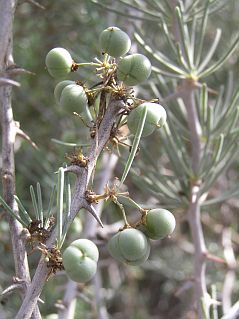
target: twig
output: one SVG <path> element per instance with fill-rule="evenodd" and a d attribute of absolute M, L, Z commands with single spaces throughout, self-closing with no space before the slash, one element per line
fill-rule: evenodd
<path fill-rule="evenodd" d="M 200 206 L 198 201 L 198 197 L 199 187 L 194 185 L 191 189 L 191 198 L 190 205 L 188 211 L 188 215 L 189 223 L 193 241 L 195 251 L 194 254 L 194 266 L 195 288 L 195 297 L 197 304 L 198 318 L 203 319 L 201 304 L 201 298 L 205 296 L 207 291 L 206 288 L 206 279 L 205 275 L 206 269 L 206 262 L 205 264 L 206 256 L 206 248 L 204 238 L 200 216 Z"/>
<path fill-rule="evenodd" d="M 239 301 L 237 301 L 223 317 L 220 318 L 222 319 L 237 319 L 239 315 Z"/>
<path fill-rule="evenodd" d="M 231 230 L 229 227 L 227 227 L 223 229 L 222 236 L 222 242 L 224 250 L 224 256 L 228 266 L 228 270 L 226 273 L 223 286 L 222 295 L 222 302 L 223 314 L 226 315 L 231 307 L 231 298 L 236 278 L 236 273 L 235 273 L 237 265 L 232 245 Z"/>
<path fill-rule="evenodd" d="M 112 175 L 113 171 L 118 159 L 118 158 L 115 154 L 104 153 L 102 160 L 102 168 L 97 176 L 95 190 L 97 194 L 103 193 L 105 186 L 110 179 Z M 72 319 L 72 309 L 75 305 L 77 289 L 77 283 L 73 282 L 70 279 L 66 287 L 66 291 L 63 299 L 64 309 L 60 309 L 59 314 L 59 319 Z M 101 274 L 99 268 L 96 275 L 97 279 L 93 281 L 95 288 L 96 304 L 98 308 L 98 318 L 103 319 L 107 318 L 106 314 L 107 312 L 99 292 L 100 288 L 99 289 L 100 278 Z M 84 227 L 82 235 L 83 238 L 87 238 L 95 236 L 97 227 L 97 220 L 89 215 L 85 217 Z M 103 205 L 103 201 L 100 201 L 95 210 L 98 216 L 100 217 L 102 211 Z M 67 290 L 71 289 L 71 293 Z M 104 314 L 104 316 L 101 315 Z"/>
<path fill-rule="evenodd" d="M 67 283 L 63 300 L 61 304 L 62 307 L 59 307 L 59 314 L 58 319 L 74 319 L 75 315 L 76 298 L 77 292 L 77 283 L 69 279 Z"/>

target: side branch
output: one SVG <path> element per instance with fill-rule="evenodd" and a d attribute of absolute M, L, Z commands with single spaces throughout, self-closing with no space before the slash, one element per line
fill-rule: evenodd
<path fill-rule="evenodd" d="M 192 169 L 194 174 L 191 181 L 191 192 L 188 211 L 188 218 L 194 246 L 195 250 L 194 263 L 195 294 L 197 306 L 198 319 L 204 319 L 202 304 L 207 292 L 206 287 L 206 248 L 202 226 L 201 219 L 200 205 L 199 198 L 200 182 L 197 178 L 201 159 L 201 144 L 200 140 L 201 132 L 201 128 L 198 117 L 195 101 L 194 91 L 195 89 L 194 83 L 189 80 L 185 80 L 184 85 L 184 89 L 182 96 L 186 109 L 187 113 L 191 144 L 191 151 Z"/>

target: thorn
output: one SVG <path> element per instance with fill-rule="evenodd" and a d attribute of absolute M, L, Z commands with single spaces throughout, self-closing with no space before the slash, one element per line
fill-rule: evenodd
<path fill-rule="evenodd" d="M 27 2 L 28 2 L 43 10 L 47 9 L 46 8 L 38 2 L 34 0 L 27 0 Z"/>
<path fill-rule="evenodd" d="M 87 211 L 88 209 L 88 212 L 92 214 L 92 215 L 97 221 L 102 228 L 104 227 L 102 222 L 98 215 L 97 214 L 97 213 L 94 207 L 92 206 L 94 205 L 91 205 L 85 204 L 84 207 Z"/>
<path fill-rule="evenodd" d="M 60 299 L 59 302 L 58 300 L 56 304 L 55 302 L 55 307 L 60 310 L 64 311 L 66 308 L 66 307 Z"/>
<path fill-rule="evenodd" d="M 20 83 L 11 79 L 6 78 L 4 77 L 0 77 L 0 86 L 5 86 L 10 85 L 19 87 L 20 85 Z"/>
<path fill-rule="evenodd" d="M 42 303 L 40 304 L 45 304 L 44 300 L 43 300 L 40 298 L 38 298 L 38 302 Z"/>
<path fill-rule="evenodd" d="M 2 291 L 1 296 L 0 294 L 0 298 L 2 298 L 13 293 L 15 290 L 19 289 L 23 289 L 24 284 L 25 286 L 25 281 L 20 283 L 15 283 L 9 286 L 9 287 Z"/>
<path fill-rule="evenodd" d="M 5 72 L 6 72 L 7 75 L 11 77 L 13 76 L 13 77 L 18 75 L 26 73 L 25 74 L 37 75 L 36 74 L 19 66 L 15 64 L 11 64 L 13 65 L 8 66 Z"/>
<path fill-rule="evenodd" d="M 207 252 L 204 254 L 207 259 L 216 263 L 227 265 L 227 264 L 226 260 L 220 257 L 214 255 Z"/>
<path fill-rule="evenodd" d="M 31 146 L 37 150 L 39 149 L 38 147 L 25 132 L 18 127 L 16 131 L 16 134 L 20 136 L 24 139 L 31 144 Z"/>

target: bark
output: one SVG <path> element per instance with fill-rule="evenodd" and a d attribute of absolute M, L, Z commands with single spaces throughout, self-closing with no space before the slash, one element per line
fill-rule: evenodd
<path fill-rule="evenodd" d="M 69 221 L 72 222 L 79 211 L 83 207 L 91 212 L 91 207 L 85 198 L 85 192 L 87 189 L 92 173 L 94 170 L 98 157 L 109 139 L 111 130 L 119 112 L 124 107 L 124 103 L 119 100 L 111 100 L 99 128 L 95 138 L 92 143 L 92 146 L 88 155 L 89 161 L 87 167 L 72 167 L 72 170 L 77 174 L 77 178 L 70 211 Z M 42 256 L 32 281 L 31 285 L 28 289 L 26 296 L 18 313 L 15 319 L 29 319 L 43 288 L 49 271 L 43 256 Z M 51 248 L 54 244 L 56 239 L 56 232 L 54 231 L 46 246 Z"/>
<path fill-rule="evenodd" d="M 14 198 L 16 192 L 15 187 L 15 173 L 14 146 L 16 131 L 19 125 L 14 121 L 11 102 L 11 91 L 12 93 L 11 81 L 8 83 L 8 70 L 13 65 L 12 50 L 12 33 L 14 14 L 16 5 L 16 1 L 12 0 L 0 0 L 0 19 L 1 23 L 0 34 L 0 71 L 4 76 L 5 81 L 3 86 L 0 86 L 1 128 L 2 126 L 2 176 L 3 196 L 8 205 L 18 214 L 18 208 Z M 10 217 L 8 217 L 12 244 L 14 261 L 15 265 L 15 271 L 17 279 L 23 282 L 22 294 L 24 295 L 30 282 L 30 277 L 25 246 L 25 240 L 22 235 L 22 225 L 16 220 Z M 38 308 L 35 308 L 32 318 L 41 318 Z"/>
<path fill-rule="evenodd" d="M 198 173 L 201 157 L 201 141 L 200 143 L 201 129 L 195 103 L 194 88 L 190 80 L 185 80 L 183 87 L 184 87 L 182 97 L 187 111 L 188 123 L 190 133 L 191 151 L 192 170 L 194 175 L 191 181 L 191 192 L 189 201 L 188 218 L 195 252 L 194 253 L 194 264 L 195 296 L 197 307 L 198 318 L 202 319 L 204 318 L 202 306 L 202 301 L 207 297 L 206 280 L 206 246 L 202 227 L 199 197 L 200 184 L 200 180 L 198 180 Z"/>

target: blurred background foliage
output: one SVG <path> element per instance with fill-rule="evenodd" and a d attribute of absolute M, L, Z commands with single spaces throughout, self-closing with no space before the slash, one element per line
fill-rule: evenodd
<path fill-rule="evenodd" d="M 125 6 L 123 1 L 114 2 L 114 10 L 120 10 L 123 14 L 116 14 L 105 9 L 104 6 L 112 6 L 112 1 L 99 1 L 100 5 L 88 0 L 61 0 L 55 1 L 43 0 L 39 3 L 43 8 L 35 5 L 30 1 L 19 1 L 15 17 L 14 34 L 14 57 L 16 64 L 34 73 L 20 77 L 21 87 L 13 90 L 13 108 L 16 120 L 20 122 L 21 127 L 40 148 L 36 151 L 30 144 L 19 138 L 16 144 L 16 162 L 17 194 L 28 209 L 32 210 L 28 188 L 40 181 L 46 208 L 51 188 L 56 180 L 55 172 L 65 160 L 65 153 L 69 153 L 73 149 L 52 142 L 52 138 L 67 142 L 86 143 L 88 130 L 82 127 L 80 119 L 71 114 L 64 113 L 55 103 L 53 92 L 56 82 L 47 73 L 45 67 L 45 56 L 50 49 L 59 46 L 68 49 L 77 62 L 91 61 L 95 56 L 100 57 L 98 46 L 99 33 L 105 28 L 112 25 L 120 27 L 133 38 L 133 32 L 140 27 L 148 43 L 170 56 L 172 56 L 160 25 L 160 19 L 151 15 L 146 15 L 132 7 Z M 191 311 L 193 251 L 185 209 L 182 198 L 186 195 L 179 188 L 172 173 L 171 179 L 172 187 L 178 191 L 178 198 L 169 200 L 157 185 L 162 178 L 162 169 L 171 175 L 170 164 L 164 150 L 163 133 L 156 132 L 153 136 L 142 140 L 140 152 L 135 161 L 127 183 L 131 196 L 145 207 L 164 206 L 173 209 L 177 222 L 177 228 L 171 239 L 154 242 L 150 260 L 139 268 L 120 265 L 111 259 L 106 251 L 104 238 L 98 237 L 101 255 L 100 267 L 103 281 L 101 291 L 108 313 L 103 318 L 162 318 L 167 319 L 184 318 L 193 319 L 195 315 Z M 202 218 L 207 245 L 211 253 L 223 258 L 222 231 L 225 226 L 231 225 L 233 246 L 235 255 L 239 252 L 238 219 L 238 200 L 236 197 L 220 205 L 205 206 Z M 239 4 L 237 0 L 217 1 L 218 10 L 211 14 L 206 32 L 206 43 L 210 44 L 214 36 L 216 28 L 222 28 L 223 33 L 219 48 L 214 57 L 216 61 L 238 27 Z M 0 225 L 0 254 L 1 258 L 0 269 L 1 287 L 5 288 L 14 272 L 7 224 L 2 217 Z M 46 302 L 40 306 L 44 315 L 57 312 L 55 304 L 63 297 L 66 276 L 61 273 L 48 281 L 41 298 Z M 85 287 L 79 285 L 76 318 L 97 318 L 93 287 L 89 284 Z M 165 98 L 164 94 L 175 91 L 177 83 L 165 78 L 165 85 L 171 92 L 164 92 L 159 88 L 154 90 L 160 78 L 153 73 L 151 83 L 146 83 L 136 90 L 141 98 Z M 239 68 L 238 49 L 221 70 L 207 79 L 208 87 L 216 90 L 227 82 L 229 72 Z M 238 180 L 238 162 L 235 161 L 209 192 L 212 198 L 225 191 Z M 208 261 L 207 271 L 208 288 L 215 283 L 219 294 L 219 300 L 225 274 L 225 268 L 223 264 Z M 21 301 L 14 295 L 1 301 L 0 309 L 5 318 L 12 318 Z M 108 225 L 121 219 L 115 205 L 106 203 L 102 218 Z M 95 78 L 89 69 L 82 69 L 70 77 L 94 84 Z M 137 3 L 157 15 L 157 1 L 127 1 L 137 7 Z M 120 177 L 128 151 L 120 148 L 121 156 L 114 175 Z M 239 299 L 239 280 L 235 281 L 233 293 L 233 303 Z M 68 234 L 69 241 L 81 236 L 79 227 Z M 29 259 L 33 272 L 39 255 L 34 253 Z M 146 54 L 135 42 L 131 50 Z M 135 211 L 129 208 L 128 214 L 131 221 L 135 220 Z M 238 83 L 238 72 L 234 72 L 234 81 Z M 174 105 L 169 102 L 167 106 L 170 108 Z M 158 90 L 162 96 L 155 96 Z M 80 218 L 84 223 L 84 213 Z"/>

